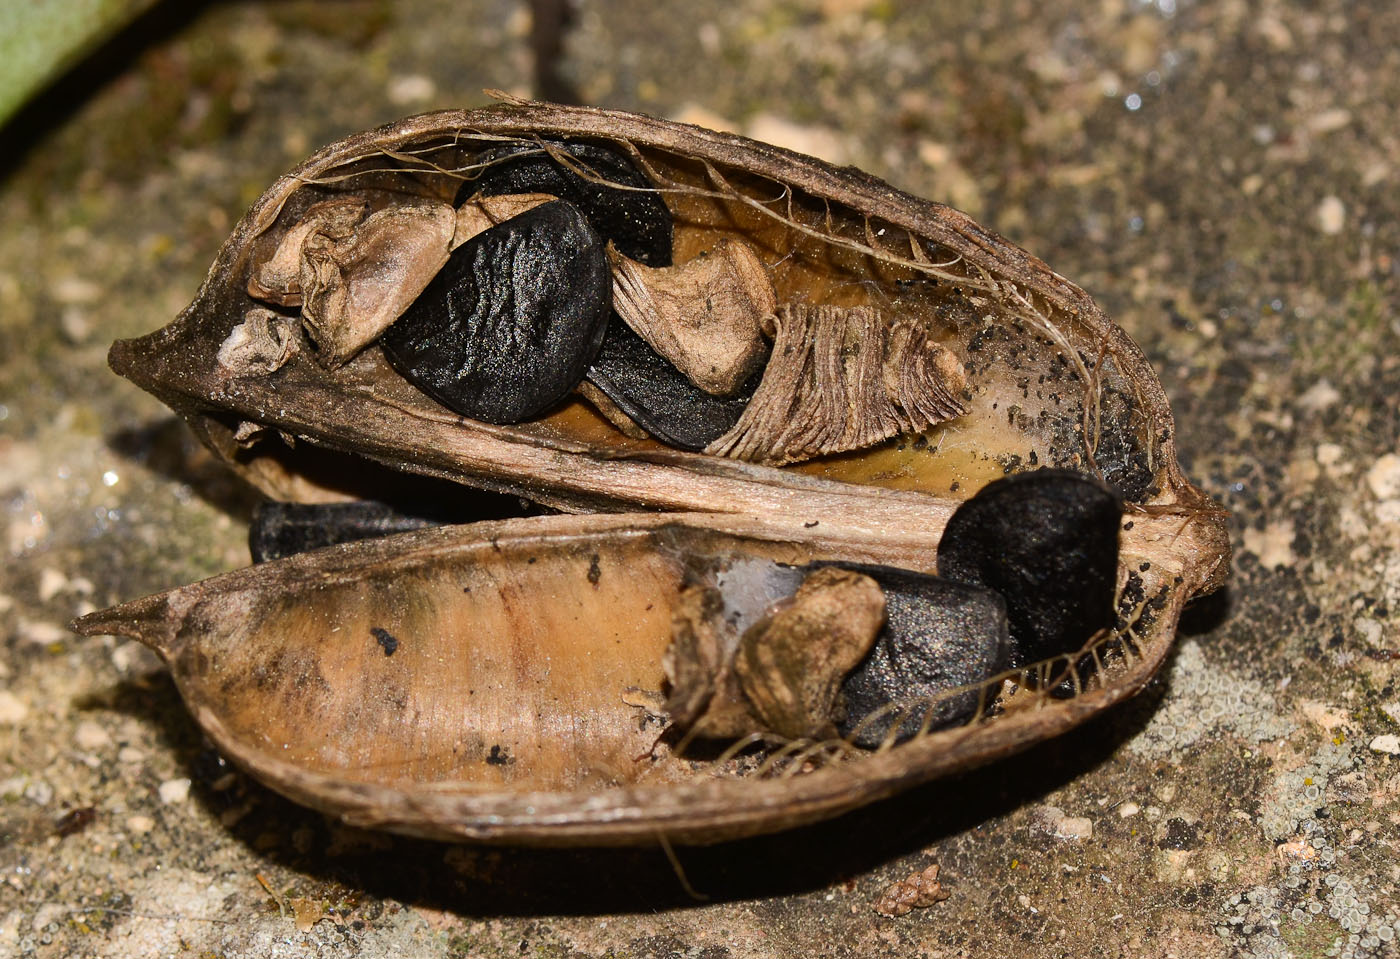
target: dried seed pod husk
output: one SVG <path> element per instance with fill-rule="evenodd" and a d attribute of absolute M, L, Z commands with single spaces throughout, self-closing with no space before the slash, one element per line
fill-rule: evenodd
<path fill-rule="evenodd" d="M 315 229 L 301 243 L 301 318 L 323 364 L 336 369 L 374 341 L 410 307 L 447 262 L 458 219 L 450 205 L 424 200 L 393 204 L 371 214 L 343 237 Z"/>
<path fill-rule="evenodd" d="M 948 207 L 906 195 L 869 176 L 730 135 L 628 114 L 515 101 L 485 110 L 422 115 L 331 144 L 276 182 L 235 227 L 193 303 L 166 329 L 112 347 L 112 367 L 168 402 L 229 465 L 276 498 L 321 501 L 355 494 L 386 467 L 520 495 L 575 515 L 541 517 L 358 542 L 282 560 L 84 618 L 83 631 L 132 633 L 162 651 L 195 718 L 233 760 L 281 792 L 353 822 L 441 838 L 543 843 L 707 842 L 831 816 L 924 780 L 999 758 L 1070 728 L 1140 690 L 1164 661 L 1184 602 L 1223 583 L 1230 556 L 1223 512 L 1185 479 L 1175 459 L 1172 418 L 1161 387 L 1139 350 L 1080 289 L 1031 255 Z M 780 468 L 682 450 L 625 435 L 582 401 L 570 400 L 525 423 L 492 426 L 451 412 L 404 380 L 373 345 L 334 371 L 299 350 L 268 374 L 220 367 L 217 350 L 252 306 L 248 280 L 313 204 L 354 194 L 377 208 L 422 199 L 451 202 L 496 145 L 524 141 L 596 145 L 627 158 L 672 218 L 674 261 L 685 262 L 729 236 L 755 248 L 781 303 L 875 311 L 908 324 L 956 358 L 964 372 L 963 413 L 914 434 Z M 661 742 L 654 762 L 634 763 L 660 732 L 627 688 L 660 691 L 672 610 L 686 580 L 678 555 L 750 555 L 791 563 L 827 560 L 933 571 L 940 532 L 957 505 L 993 479 L 1039 466 L 1076 470 L 1107 483 L 1125 501 L 1118 565 L 1121 619 L 1095 668 L 1065 700 L 1048 695 L 1057 674 L 1079 679 L 1072 655 L 989 680 L 989 707 L 968 722 L 867 751 L 840 740 L 765 744 L 766 752 L 674 757 Z M 529 681 L 501 679 L 493 708 L 472 706 L 472 685 L 445 673 L 424 642 L 438 601 L 454 626 L 437 634 L 448 658 L 473 638 L 540 637 L 508 648 Z M 591 645 L 591 660 L 557 645 L 584 613 L 614 624 L 618 614 L 595 604 L 606 588 L 609 603 L 648 623 L 646 638 Z M 524 627 L 489 606 L 450 608 L 446 598 L 481 589 L 533 621 Z M 490 760 L 497 730 L 529 713 L 538 727 Z M 452 756 L 457 740 L 486 748 L 468 774 Z M 334 623 L 364 631 L 353 648 L 327 641 Z M 258 655 L 228 661 L 256 633 Z M 576 682 L 556 701 L 549 683 Z M 373 627 L 397 640 L 390 656 Z"/>

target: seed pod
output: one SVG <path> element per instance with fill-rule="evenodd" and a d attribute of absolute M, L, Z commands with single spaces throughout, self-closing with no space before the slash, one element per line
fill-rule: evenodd
<path fill-rule="evenodd" d="M 514 102 L 486 110 L 422 115 L 332 144 L 276 182 L 235 227 L 192 305 L 165 330 L 112 347 L 111 365 L 172 405 L 219 457 L 269 494 L 317 502 L 348 495 L 391 468 L 518 495 L 577 515 L 533 517 L 414 532 L 288 557 L 83 618 L 79 630 L 133 634 L 161 653 L 199 725 L 232 761 L 276 790 L 350 822 L 438 838 L 553 844 L 711 842 L 828 817 L 919 782 L 986 762 L 1063 732 L 1134 694 L 1164 662 L 1183 602 L 1223 583 L 1229 556 L 1223 512 L 1186 481 L 1175 460 L 1172 419 L 1162 390 L 1140 352 L 1084 292 L 1032 256 L 950 208 L 913 198 L 865 175 L 750 141 L 655 119 L 589 109 Z M 282 356 L 271 319 L 253 363 L 220 364 L 220 349 L 255 306 L 248 283 L 317 203 L 362 196 L 371 211 L 419 200 L 448 203 L 499 166 L 501 143 L 525 144 L 569 169 L 577 165 L 668 216 L 673 232 L 645 256 L 617 248 L 652 267 L 687 262 L 725 238 L 749 244 L 763 264 L 781 311 L 887 320 L 930 357 L 945 349 L 963 371 L 952 420 L 913 422 L 870 446 L 777 467 L 721 457 L 624 434 L 585 402 L 567 398 L 530 419 L 499 426 L 453 412 L 399 374 L 375 345 L 333 370 L 298 348 Z M 705 565 L 742 556 L 773 564 L 877 564 L 931 574 L 943 529 L 958 506 L 994 480 L 1041 465 L 1111 480 L 1124 499 L 1116 574 L 1122 623 L 1094 642 L 1102 664 L 1062 701 L 1036 682 L 1034 662 L 978 686 L 988 706 L 960 723 L 869 750 L 837 736 L 688 743 L 667 714 L 666 660 L 678 641 L 675 615 Z M 900 392 L 881 359 L 878 390 L 848 390 L 868 404 Z M 784 688 L 759 656 L 757 675 L 776 700 Z M 821 733 L 803 705 L 787 732 Z M 626 158 L 626 170 L 610 170 L 583 146 Z M 726 426 L 695 429 L 706 446 L 734 426 L 746 406 Z M 864 437 L 844 416 L 833 432 Z"/>
<path fill-rule="evenodd" d="M 603 339 L 610 301 L 606 256 L 598 236 L 571 203 L 557 201 L 540 205 L 478 235 L 453 251 L 447 264 L 382 340 L 387 357 L 406 378 L 456 412 L 490 423 L 512 423 L 532 417 L 562 399 L 580 381 Z"/>

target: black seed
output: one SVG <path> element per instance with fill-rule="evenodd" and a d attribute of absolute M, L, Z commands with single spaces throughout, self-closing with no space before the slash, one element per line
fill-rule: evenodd
<path fill-rule="evenodd" d="M 479 155 L 476 162 L 488 164 L 478 178 L 463 185 L 457 199 L 458 205 L 475 195 L 493 196 L 526 193 L 544 193 L 573 203 L 600 234 L 626 256 L 653 267 L 669 266 L 672 261 L 672 221 L 670 212 L 652 184 L 625 154 L 611 148 L 588 143 L 547 141 L 551 149 L 567 153 L 577 161 L 574 165 L 605 182 L 638 189 L 621 189 L 596 182 L 556 160 L 539 141 L 516 141 L 495 146 Z"/>
<path fill-rule="evenodd" d="M 518 497 L 462 488 L 461 496 L 451 504 L 434 503 L 415 513 L 406 513 L 382 502 L 362 501 L 321 504 L 310 504 L 264 501 L 255 506 L 249 528 L 249 548 L 254 562 L 259 563 L 333 545 L 388 535 L 433 526 L 529 514 L 531 510 L 523 508 Z"/>
<path fill-rule="evenodd" d="M 846 701 L 846 718 L 837 726 L 842 734 L 866 749 L 880 746 L 892 724 L 898 722 L 897 742 L 914 735 L 927 720 L 930 730 L 970 721 L 996 694 L 988 689 L 984 702 L 980 686 L 1005 667 L 1009 649 L 1006 608 L 1002 598 L 989 590 L 910 571 L 888 567 L 835 564 L 872 577 L 886 594 L 886 621 L 869 656 L 846 678 L 841 688 Z M 866 719 L 886 706 L 881 715 Z M 953 694 L 959 687 L 972 687 Z"/>
<path fill-rule="evenodd" d="M 1006 600 L 1012 646 L 1010 666 L 1022 666 L 1079 650 L 1095 632 L 1113 626 L 1121 498 L 1087 476 L 1068 471 L 1046 469 L 1011 476 L 991 483 L 959 507 L 948 524 L 938 548 L 938 573 L 943 577 L 995 590 Z"/>
<path fill-rule="evenodd" d="M 405 515 L 384 504 L 366 501 L 326 504 L 303 504 L 268 501 L 255 507 L 249 531 L 249 545 L 254 563 L 259 563 L 336 544 L 381 536 L 437 524 L 431 519 Z"/>
<path fill-rule="evenodd" d="M 610 277 L 602 240 L 573 205 L 556 200 L 534 208 L 472 238 L 452 253 L 448 262 L 408 310 L 382 337 L 386 355 L 403 376 L 456 412 L 491 423 L 515 423 L 540 413 L 569 393 L 584 376 L 603 339 L 611 304 Z"/>
<path fill-rule="evenodd" d="M 588 378 L 625 413 L 646 431 L 668 445 L 685 450 L 701 450 L 730 430 L 738 420 L 761 380 L 762 370 L 755 372 L 734 397 L 719 398 L 700 390 L 619 318 L 609 323 L 602 347 L 587 374 Z"/>

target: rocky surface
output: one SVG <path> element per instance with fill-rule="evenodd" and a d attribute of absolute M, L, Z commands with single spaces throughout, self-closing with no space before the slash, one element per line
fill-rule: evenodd
<path fill-rule="evenodd" d="M 1229 590 L 1190 611 L 1174 661 L 1145 696 L 1083 730 L 1012 760 L 819 827 L 745 844 L 679 852 L 695 902 L 660 851 L 550 853 L 437 846 L 345 830 L 246 781 L 205 748 L 160 666 L 139 646 L 74 638 L 64 625 L 76 613 L 245 564 L 250 495 L 219 470 L 155 401 L 105 371 L 106 344 L 162 325 L 187 302 L 233 221 L 276 175 L 325 141 L 414 111 L 485 103 L 482 87 L 532 92 L 532 48 L 558 47 L 514 1 L 236 0 L 209 6 L 163 4 L 4 130 L 0 193 L 0 527 L 0 956 L 943 956 L 1379 956 L 1395 953 L 1400 892 L 1400 612 L 1400 169 L 1400 9 L 1385 1 L 1131 0 L 902 4 L 879 0 L 583 4 L 541 80 L 588 101 L 722 126 L 866 168 L 910 191 L 953 202 L 1088 288 L 1147 351 L 1173 399 L 1186 471 L 1234 511 L 1235 571 Z M 886 888 L 938 862 L 949 899 L 891 920 L 872 910 Z"/>

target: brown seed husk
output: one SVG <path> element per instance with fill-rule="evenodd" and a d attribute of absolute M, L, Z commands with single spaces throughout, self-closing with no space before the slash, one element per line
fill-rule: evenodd
<path fill-rule="evenodd" d="M 609 245 L 608 254 L 613 267 L 613 304 L 617 312 L 648 344 L 680 370 L 698 388 L 718 397 L 735 395 L 768 354 L 761 327 L 776 307 L 776 297 L 766 269 L 752 245 L 725 237 L 707 251 L 685 263 L 663 268 L 652 268 L 625 257 Z"/>
<path fill-rule="evenodd" d="M 706 448 L 707 453 L 773 465 L 797 462 L 824 455 L 865 448 L 897 434 L 919 432 L 967 411 L 958 394 L 967 386 L 962 366 L 950 351 L 934 342 L 917 323 L 902 317 L 889 318 L 872 307 L 841 308 L 827 305 L 789 304 L 777 310 L 772 355 L 756 394 L 733 429 Z"/>
<path fill-rule="evenodd" d="M 833 737 L 841 681 L 868 654 L 885 620 L 885 597 L 871 576 L 828 566 L 808 575 L 790 601 L 745 632 L 740 644 L 734 667 L 746 697 L 762 726 L 788 739 Z"/>
<path fill-rule="evenodd" d="M 345 237 L 319 229 L 309 232 L 303 242 L 300 278 L 303 323 L 317 347 L 317 357 L 329 370 L 344 365 L 395 321 L 417 297 L 446 262 L 457 224 L 456 213 L 449 204 L 425 200 L 405 202 L 374 212 Z"/>
<path fill-rule="evenodd" d="M 755 732 L 770 732 L 789 739 L 830 737 L 835 734 L 840 682 L 868 654 L 884 621 L 885 599 L 878 585 L 869 576 L 837 568 L 822 568 L 807 576 L 793 596 L 783 600 L 739 637 L 725 617 L 725 605 L 718 589 L 707 584 L 686 587 L 673 617 L 673 639 L 664 661 L 671 692 L 665 706 L 676 727 L 707 738 L 737 738 Z"/>
<path fill-rule="evenodd" d="M 258 300 L 286 307 L 299 307 L 302 303 L 301 273 L 303 243 L 313 232 L 335 239 L 347 238 L 368 213 L 368 202 L 363 196 L 350 195 L 326 200 L 309 207 L 298 222 L 292 226 L 282 238 L 271 257 L 254 266 L 247 285 L 249 295 Z"/>

